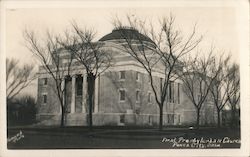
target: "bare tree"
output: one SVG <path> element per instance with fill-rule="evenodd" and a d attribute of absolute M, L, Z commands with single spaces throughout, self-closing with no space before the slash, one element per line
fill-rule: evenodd
<path fill-rule="evenodd" d="M 240 97 L 240 78 L 239 65 L 238 65 L 235 63 L 228 68 L 228 76 L 226 81 L 229 87 L 228 86 L 227 94 L 228 100 L 231 110 L 231 126 L 233 126 L 237 124 L 236 121 L 237 120 L 236 117 L 237 105 L 239 105 Z M 240 108 L 240 106 L 237 107 Z"/>
<path fill-rule="evenodd" d="M 147 28 L 147 24 L 146 20 L 142 20 L 138 18 L 127 15 L 127 19 L 130 29 L 137 31 L 139 33 L 134 33 L 130 31 L 127 31 L 122 21 L 118 18 L 114 19 L 113 23 L 116 29 L 120 29 L 121 34 L 120 35 L 123 39 L 120 43 L 124 48 L 124 52 L 128 53 L 136 61 L 143 67 L 149 76 L 150 80 L 151 87 L 155 97 L 155 100 L 159 108 L 159 129 L 162 130 L 163 120 L 163 107 L 167 100 L 168 91 L 169 85 L 171 81 L 175 81 L 178 77 L 177 73 L 182 72 L 182 64 L 180 61 L 181 57 L 187 54 L 197 47 L 197 45 L 202 41 L 202 36 L 196 38 L 196 27 L 193 28 L 192 33 L 185 38 L 182 34 L 180 30 L 175 29 L 174 23 L 176 19 L 171 15 L 168 17 L 160 20 L 160 30 L 156 32 L 155 28 L 151 22 Z M 154 73 L 160 69 L 162 76 L 160 84 L 154 76 Z M 145 40 L 145 35 L 148 38 Z M 142 33 L 144 36 L 141 36 Z M 151 41 L 151 44 L 148 43 Z"/>
<path fill-rule="evenodd" d="M 183 82 L 183 90 L 184 92 L 187 96 L 194 106 L 196 110 L 196 125 L 197 129 L 199 129 L 200 121 L 200 112 L 203 105 L 207 97 L 210 90 L 212 84 L 216 77 L 217 77 L 218 73 L 213 74 L 211 72 L 210 63 L 211 65 L 214 61 L 214 56 L 212 56 L 212 50 L 213 52 L 212 48 L 208 56 L 206 57 L 201 58 L 197 55 L 193 58 L 189 57 L 185 63 L 184 62 L 185 69 L 183 75 L 181 75 L 181 78 Z"/>
<path fill-rule="evenodd" d="M 34 73 L 34 66 L 32 65 L 24 64 L 23 66 L 19 66 L 18 64 L 18 60 L 14 59 L 8 59 L 7 57 L 6 64 L 6 89 L 7 101 L 9 101 L 13 99 L 16 96 L 26 87 L 31 83 L 31 81 L 35 79 Z"/>
<path fill-rule="evenodd" d="M 65 33 L 65 40 L 64 40 L 60 42 L 64 49 L 74 55 L 74 56 L 80 63 L 83 67 L 86 72 L 87 76 L 87 88 L 89 112 L 89 127 L 91 131 L 92 129 L 92 117 L 94 98 L 95 81 L 97 77 L 106 70 L 112 65 L 112 55 L 106 51 L 102 49 L 103 43 L 93 42 L 95 35 L 95 31 L 92 29 L 82 29 L 75 23 L 77 22 L 72 22 L 72 26 L 73 30 L 70 35 L 66 30 Z"/>
<path fill-rule="evenodd" d="M 37 59 L 41 64 L 42 65 L 42 69 L 40 70 L 45 70 L 51 77 L 53 80 L 55 85 L 55 89 L 52 87 L 56 94 L 58 98 L 60 104 L 61 112 L 61 119 L 60 126 L 63 127 L 64 125 L 65 111 L 67 106 L 66 105 L 65 99 L 66 81 L 69 75 L 71 68 L 72 59 L 73 57 L 72 56 L 68 57 L 68 62 L 64 63 L 62 61 L 60 57 L 60 55 L 63 50 L 60 46 L 59 42 L 60 38 L 61 37 L 53 35 L 48 30 L 46 34 L 45 40 L 43 40 L 37 36 L 36 36 L 34 32 L 32 31 L 25 30 L 24 33 L 24 37 L 26 41 L 27 45 L 27 47 L 30 51 L 33 55 L 34 54 Z"/>
<path fill-rule="evenodd" d="M 215 76 L 216 76 L 211 85 L 210 91 L 215 105 L 217 110 L 217 127 L 220 127 L 221 125 L 221 112 L 224 107 L 228 101 L 228 98 L 227 93 L 229 89 L 230 86 L 228 82 L 227 82 L 229 73 L 228 73 L 227 69 L 229 65 L 230 56 L 227 56 L 226 58 L 222 55 L 214 59 L 214 61 L 210 64 L 211 68 L 210 70 L 214 77 Z"/>

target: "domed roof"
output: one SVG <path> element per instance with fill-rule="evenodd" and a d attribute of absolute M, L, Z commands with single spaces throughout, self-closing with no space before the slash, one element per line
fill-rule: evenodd
<path fill-rule="evenodd" d="M 140 33 L 136 30 L 132 28 L 126 27 L 122 27 L 124 28 L 115 29 L 110 33 L 102 37 L 99 41 L 117 40 L 121 39 L 125 39 L 125 38 L 133 40 L 136 40 L 141 39 L 139 40 L 150 42 L 154 44 L 154 42 L 148 37 Z"/>

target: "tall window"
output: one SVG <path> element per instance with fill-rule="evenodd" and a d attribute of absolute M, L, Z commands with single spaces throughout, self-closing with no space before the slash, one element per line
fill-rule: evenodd
<path fill-rule="evenodd" d="M 44 78 L 43 81 L 43 85 L 47 85 L 48 81 L 47 78 Z"/>
<path fill-rule="evenodd" d="M 120 71 L 120 79 L 123 80 L 125 79 L 125 71 Z"/>
<path fill-rule="evenodd" d="M 47 102 L 47 95 L 45 94 L 43 94 L 43 104 L 46 104 Z"/>
<path fill-rule="evenodd" d="M 148 103 L 151 103 L 151 92 L 149 92 L 148 95 Z"/>
<path fill-rule="evenodd" d="M 138 89 L 136 92 L 136 102 L 139 102 L 140 100 L 140 91 Z"/>
<path fill-rule="evenodd" d="M 177 86 L 177 103 L 180 104 L 180 83 L 178 83 Z"/>
<path fill-rule="evenodd" d="M 139 81 L 140 77 L 140 73 L 138 72 L 136 72 L 136 81 Z"/>
<path fill-rule="evenodd" d="M 125 101 L 125 99 L 126 93 L 124 89 L 120 89 L 119 92 L 119 101 Z"/>

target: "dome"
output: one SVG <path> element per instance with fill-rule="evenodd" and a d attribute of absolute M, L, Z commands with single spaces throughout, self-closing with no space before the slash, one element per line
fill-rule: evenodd
<path fill-rule="evenodd" d="M 115 29 L 110 33 L 102 37 L 99 41 L 103 41 L 114 40 L 124 39 L 124 38 L 123 34 L 127 36 L 126 38 L 134 40 L 136 40 L 140 39 L 140 40 L 149 42 L 153 44 L 155 43 L 148 37 L 140 33 L 136 30 L 132 28 L 122 27 L 124 28 Z"/>

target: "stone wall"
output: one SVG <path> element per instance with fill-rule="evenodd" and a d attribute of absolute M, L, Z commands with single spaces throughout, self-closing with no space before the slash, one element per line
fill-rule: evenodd
<path fill-rule="evenodd" d="M 100 83 L 99 88 L 98 103 L 99 113 L 93 113 L 93 124 L 100 125 L 138 125 L 151 126 L 158 125 L 159 117 L 158 118 L 159 108 L 155 101 L 154 95 L 147 74 L 139 73 L 140 76 L 138 82 L 136 79 L 136 71 L 128 70 L 126 72 L 126 76 L 125 80 L 119 80 L 119 71 L 107 72 L 100 76 Z M 182 90 L 180 87 L 180 103 L 178 104 L 176 99 L 174 104 L 166 102 L 164 105 L 164 116 L 163 121 L 164 125 L 194 125 L 196 121 L 196 114 L 195 107 Z M 52 115 L 60 114 L 60 104 L 53 88 L 55 88 L 54 79 L 48 78 L 48 85 L 43 85 L 43 78 L 38 78 L 38 115 L 44 117 L 39 120 L 47 120 Z M 78 126 L 87 125 L 88 118 L 85 113 L 81 113 L 82 100 L 82 96 L 76 96 L 75 110 L 75 114 L 70 114 L 71 87 L 71 81 L 67 83 L 68 99 L 67 104 L 69 105 L 66 120 L 66 125 L 74 125 Z M 201 124 L 211 125 L 215 123 L 216 118 L 213 114 L 215 111 L 214 104 L 203 105 L 200 121 Z M 119 89 L 126 89 L 126 97 L 125 101 L 119 101 Z M 154 78 L 157 91 L 160 91 L 160 78 Z M 42 104 L 43 94 L 47 94 L 47 104 Z M 140 91 L 140 97 L 139 101 L 136 101 L 136 90 Z M 148 93 L 151 92 L 151 102 L 148 102 Z M 168 119 L 173 115 L 173 121 Z M 204 103 L 212 103 L 208 101 Z M 176 90 L 174 95 L 177 95 Z M 47 122 L 51 124 L 53 123 Z"/>
<path fill-rule="evenodd" d="M 60 112 L 60 105 L 58 97 L 55 90 L 55 83 L 53 79 L 49 77 L 47 79 L 47 85 L 44 85 L 44 78 L 38 78 L 38 91 L 37 102 L 38 114 L 56 114 Z M 47 104 L 43 103 L 43 94 L 46 94 L 47 96 Z"/>
<path fill-rule="evenodd" d="M 131 110 L 142 113 L 146 114 L 147 113 L 154 114 L 158 113 L 158 107 L 156 103 L 155 102 L 154 95 L 152 91 L 151 87 L 148 81 L 148 77 L 144 74 L 143 73 L 139 73 L 139 79 L 137 82 L 136 77 L 136 71 L 131 71 L 131 70 L 125 72 L 126 77 L 124 80 L 120 80 L 119 77 L 119 72 L 107 72 L 103 75 L 101 75 L 100 82 L 99 108 L 99 112 L 108 113 L 110 112 L 115 113 L 125 113 L 128 111 L 126 110 Z M 126 96 L 125 101 L 119 101 L 119 89 L 124 89 L 126 92 Z M 136 101 L 136 93 L 137 89 L 140 93 L 140 96 L 139 101 Z M 148 93 L 151 92 L 151 102 L 148 102 Z M 155 81 L 158 82 L 160 81 Z"/>

